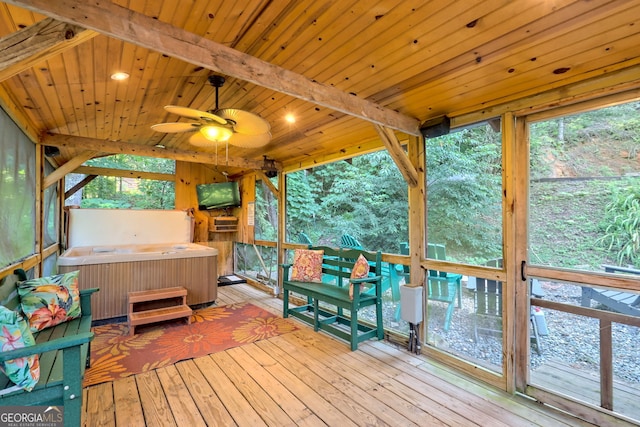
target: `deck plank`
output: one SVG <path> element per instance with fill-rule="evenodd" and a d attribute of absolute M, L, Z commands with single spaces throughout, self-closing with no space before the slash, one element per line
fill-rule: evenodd
<path fill-rule="evenodd" d="M 278 362 L 270 358 L 265 362 L 266 357 L 259 357 L 262 363 L 252 356 L 260 353 L 251 349 L 245 349 L 242 347 L 236 347 L 227 352 L 234 361 L 266 391 L 274 402 L 278 402 L 284 411 L 294 422 L 297 425 L 306 418 L 315 416 L 296 396 L 287 389 L 285 385 L 278 381 L 277 377 L 273 376 L 268 370 L 264 369 L 264 363 L 271 364 L 275 364 Z"/>
<path fill-rule="evenodd" d="M 356 352 L 347 351 L 340 351 L 335 345 L 331 345 L 332 338 L 323 334 L 317 337 L 320 342 L 317 349 L 326 354 L 317 356 L 326 359 L 331 365 L 331 369 L 342 369 L 346 366 L 356 376 L 369 379 L 377 385 L 369 389 L 370 394 L 379 402 L 383 402 L 391 400 L 404 409 L 402 413 L 415 423 L 421 423 L 424 419 L 429 419 L 429 425 L 445 425 L 476 426 L 477 424 L 450 410 L 444 405 L 440 404 L 429 397 L 419 401 L 415 399 L 416 395 L 412 391 L 398 383 L 385 367 L 371 360 L 353 358 Z M 295 345 L 294 339 L 296 335 L 283 337 Z"/>
<path fill-rule="evenodd" d="M 322 372 L 323 376 L 348 394 L 350 398 L 364 406 L 375 409 L 376 416 L 383 422 L 389 425 L 408 426 L 425 422 L 429 425 L 444 425 L 429 414 L 419 410 L 410 403 L 384 391 L 378 392 L 379 384 L 354 373 L 350 367 L 341 363 L 338 359 L 326 356 L 326 354 L 307 345 L 303 352 L 296 350 L 302 343 L 291 334 L 286 338 L 281 336 L 281 339 L 258 343 L 262 347 L 281 360 L 286 361 L 286 367 L 293 367 L 300 360 L 305 360 L 308 367 L 312 372 Z M 348 351 L 345 343 L 345 351 Z M 293 371 L 295 376 L 298 372 Z"/>
<path fill-rule="evenodd" d="M 578 398 L 599 406 L 600 400 L 599 375 L 586 372 L 582 370 L 570 368 L 557 361 L 549 360 L 532 373 L 532 383 L 543 387 L 556 390 L 574 398 Z M 619 412 L 636 418 L 640 418 L 640 405 L 638 405 L 638 390 L 627 384 L 614 379 L 614 409 Z"/>
<path fill-rule="evenodd" d="M 265 426 L 267 425 L 255 409 L 250 404 L 236 387 L 210 356 L 193 359 L 199 369 L 203 372 L 207 372 L 207 380 L 220 399 L 227 410 L 238 425 L 249 426 Z"/>
<path fill-rule="evenodd" d="M 359 424 L 342 411 L 352 413 L 353 408 L 345 406 L 350 405 L 343 396 L 335 397 L 340 391 L 334 388 L 320 377 L 312 370 L 308 368 L 294 358 L 279 352 L 270 339 L 256 343 L 264 352 L 273 356 L 278 360 L 278 364 L 266 367 L 267 370 L 286 384 L 291 393 L 295 395 L 313 412 L 321 418 L 323 422 L 330 426 L 336 425 L 345 426 L 355 426 Z M 343 401 L 338 399 L 342 397 Z"/>
<path fill-rule="evenodd" d="M 195 427 L 200 426 L 206 426 L 206 424 L 180 375 L 175 365 L 171 365 L 157 369 L 158 378 L 162 386 L 166 397 L 177 425 L 181 426 L 186 425 Z"/>
<path fill-rule="evenodd" d="M 115 407 L 115 415 L 116 425 L 125 425 L 129 422 L 129 425 L 144 425 L 144 416 L 141 403 L 136 384 L 135 377 L 131 376 L 113 382 L 113 392 Z"/>
<path fill-rule="evenodd" d="M 207 424 L 217 426 L 233 426 L 237 425 L 221 401 L 205 378 L 204 373 L 200 371 L 193 360 L 186 360 L 176 364 L 176 367 L 182 376 L 183 380 Z"/>
<path fill-rule="evenodd" d="M 457 386 L 456 395 L 463 400 L 470 394 L 477 397 L 481 397 L 484 402 L 482 404 L 496 414 L 501 414 L 505 421 L 513 420 L 513 425 L 525 424 L 532 421 L 533 425 L 576 426 L 590 426 L 591 424 L 554 411 L 547 411 L 542 407 L 518 396 L 512 396 L 500 390 L 485 385 L 479 381 L 460 372 L 451 370 L 432 361 L 427 361 L 423 358 L 416 358 L 409 353 L 399 350 L 393 346 L 379 342 L 372 342 L 370 346 L 362 350 L 368 352 L 373 349 L 402 360 L 406 363 L 405 367 L 411 374 L 432 384 L 444 383 L 445 388 L 451 385 Z M 374 352 L 374 357 L 384 357 Z M 410 369 L 411 365 L 419 369 Z"/>
<path fill-rule="evenodd" d="M 236 362 L 227 351 L 218 353 L 211 355 L 211 359 L 216 362 L 222 371 L 224 371 L 233 384 L 243 395 L 251 405 L 255 409 L 259 412 L 264 421 L 271 426 L 276 426 L 293 425 L 293 421 L 286 413 L 252 377 L 248 375 L 243 366 Z M 253 373 L 255 376 L 264 375 L 263 371 Z"/>
<path fill-rule="evenodd" d="M 170 406 L 161 385 L 155 370 L 139 374 L 135 376 L 144 414 L 146 425 L 163 426 L 177 426 L 172 414 Z"/>
<path fill-rule="evenodd" d="M 361 344 L 358 351 L 351 353 L 347 343 L 293 320 L 301 326 L 297 331 L 227 350 L 216 354 L 185 361 L 153 371 L 84 389 L 84 425 L 147 426 L 186 426 L 199 425 L 242 426 L 290 425 L 315 427 L 368 425 L 385 426 L 473 426 L 480 425 L 505 426 L 587 426 L 591 425 L 517 396 L 513 396 L 427 358 L 414 355 L 387 342 L 371 340 Z M 250 302 L 274 314 L 281 315 L 282 301 L 245 283 L 219 288 L 217 305 Z"/>
<path fill-rule="evenodd" d="M 86 406 L 86 426 L 116 426 L 116 421 L 114 411 L 114 404 L 111 383 L 103 383 L 90 388 L 87 391 L 85 408 Z"/>

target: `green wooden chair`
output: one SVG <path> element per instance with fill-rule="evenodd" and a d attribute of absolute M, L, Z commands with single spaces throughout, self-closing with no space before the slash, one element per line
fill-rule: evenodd
<path fill-rule="evenodd" d="M 455 306 L 456 300 L 458 307 L 461 307 L 461 283 L 462 275 L 436 270 L 429 270 L 427 278 L 428 298 L 431 301 L 435 301 L 444 302 L 448 304 L 445 314 L 444 325 L 444 330 L 448 331 Z M 428 258 L 440 260 L 446 260 L 446 250 L 444 245 L 440 244 L 427 244 L 427 254 Z M 408 243 L 404 242 L 400 244 L 400 253 L 408 256 L 410 252 Z M 407 284 L 409 281 L 409 266 L 403 266 L 403 274 L 405 275 Z"/>
<path fill-rule="evenodd" d="M 502 290 L 502 282 L 498 281 L 481 278 L 476 278 L 475 282 L 474 297 L 474 338 L 477 342 L 480 334 L 486 334 L 499 337 L 502 336 L 502 311 L 503 307 Z M 535 344 L 537 353 L 541 354 L 543 350 L 537 323 L 532 310 L 530 314 L 530 321 L 532 333 L 531 342 Z M 503 264 L 502 258 L 488 261 L 485 265 L 493 267 L 502 268 Z M 540 285 L 532 282 L 532 293 L 536 296 L 540 297 L 544 295 L 542 289 L 535 289 Z"/>
<path fill-rule="evenodd" d="M 354 237 L 346 233 L 341 236 L 341 240 L 340 247 L 343 248 L 363 249 L 363 247 L 361 243 Z"/>
<path fill-rule="evenodd" d="M 312 241 L 311 240 L 307 234 L 303 232 L 300 232 L 297 239 L 298 243 L 309 245 L 312 245 Z"/>
<path fill-rule="evenodd" d="M 429 275 L 428 277 L 430 281 L 434 280 L 434 283 L 443 282 L 442 278 L 447 284 L 447 288 L 451 286 L 455 285 L 455 290 L 458 308 L 462 306 L 462 300 L 461 302 L 462 294 L 461 283 L 462 275 L 460 274 L 446 272 L 435 270 L 429 270 Z M 427 257 L 438 260 L 446 260 L 446 249 L 444 245 L 440 244 L 427 244 Z M 448 288 L 446 292 L 450 292 Z M 442 289 L 443 293 L 444 289 Z"/>

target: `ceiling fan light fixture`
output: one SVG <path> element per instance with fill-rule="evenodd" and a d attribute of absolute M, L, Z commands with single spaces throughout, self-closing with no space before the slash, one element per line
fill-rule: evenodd
<path fill-rule="evenodd" d="M 213 125 L 205 125 L 200 128 L 200 132 L 204 137 L 213 142 L 225 142 L 229 140 L 233 134 L 232 130 L 226 127 Z"/>

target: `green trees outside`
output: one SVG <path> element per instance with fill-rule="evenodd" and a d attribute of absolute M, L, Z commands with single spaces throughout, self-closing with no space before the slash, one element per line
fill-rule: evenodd
<path fill-rule="evenodd" d="M 341 235 L 346 233 L 356 237 L 367 248 L 378 249 L 388 252 L 397 252 L 400 241 L 406 241 L 408 237 L 408 221 L 407 186 L 387 152 L 383 151 L 357 157 L 347 161 L 342 161 L 287 175 L 287 232 L 289 241 L 297 241 L 297 236 L 302 232 L 308 235 L 315 244 L 337 246 L 340 242 Z"/>
<path fill-rule="evenodd" d="M 297 241 L 299 233 L 304 232 L 314 244 L 339 246 L 341 234 L 346 233 L 356 237 L 365 248 L 398 254 L 400 243 L 408 241 L 408 187 L 386 150 L 377 152 L 287 175 L 287 232 L 289 241 Z M 468 129 L 426 142 L 429 223 L 428 230 L 430 241 L 446 244 L 458 252 L 467 254 L 490 253 L 501 250 L 500 206 L 501 164 L 500 134 L 491 130 L 489 126 L 480 126 L 472 129 Z M 265 219 L 257 214 L 259 222 Z"/>
<path fill-rule="evenodd" d="M 462 130 L 442 137 L 426 141 L 427 185 L 427 241 L 434 243 L 446 245 L 448 258 L 469 263 L 483 263 L 489 259 L 502 257 L 502 197 L 501 134 L 487 124 Z"/>
<path fill-rule="evenodd" d="M 135 209 L 173 209 L 175 205 L 175 187 L 173 182 L 143 179 L 133 179 L 117 177 L 99 176 L 83 188 L 81 207 L 88 208 Z M 115 155 L 91 160 L 86 163 L 91 166 L 118 169 L 172 174 L 175 170 L 175 162 L 167 159 L 124 155 Z"/>

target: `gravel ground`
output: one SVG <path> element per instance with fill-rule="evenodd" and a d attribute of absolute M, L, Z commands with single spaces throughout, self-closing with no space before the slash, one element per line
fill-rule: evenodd
<path fill-rule="evenodd" d="M 575 369 L 584 370 L 599 375 L 599 320 L 557 311 L 544 309 L 544 314 L 549 334 L 540 338 L 542 349 L 540 355 L 532 342 L 530 366 L 533 371 L 549 360 L 555 360 L 568 365 Z M 473 294 L 463 286 L 463 309 L 455 308 L 449 331 L 445 332 L 443 326 L 445 304 L 435 302 L 430 305 L 430 344 L 469 360 L 475 360 L 479 364 L 495 371 L 501 371 L 502 357 L 501 338 L 488 335 L 480 335 L 477 343 L 474 338 Z M 640 328 L 614 323 L 613 328 L 613 361 L 615 378 L 630 383 L 640 383 Z M 542 287 L 545 292 L 544 299 L 576 305 L 580 305 L 581 287 L 565 284 L 561 285 L 542 282 Z M 386 327 L 408 332 L 408 324 L 403 321 L 394 321 L 395 308 L 394 304 L 384 304 L 385 310 Z"/>

